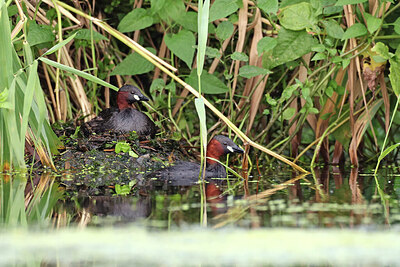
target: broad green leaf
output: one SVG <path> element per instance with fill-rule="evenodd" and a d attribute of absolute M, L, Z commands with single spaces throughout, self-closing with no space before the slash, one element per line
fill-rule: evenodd
<path fill-rule="evenodd" d="M 264 75 L 272 73 L 272 72 L 266 69 L 251 65 L 244 65 L 246 66 L 242 66 L 239 70 L 239 76 L 247 78 L 251 78 L 260 75 Z"/>
<path fill-rule="evenodd" d="M 400 62 L 398 58 L 396 57 L 393 58 L 389 60 L 390 64 L 390 69 L 389 67 L 390 72 L 389 76 L 388 74 L 392 87 L 392 88 L 395 93 L 397 97 L 399 97 L 400 91 Z"/>
<path fill-rule="evenodd" d="M 343 6 L 335 6 L 335 4 L 337 0 L 322 0 L 321 3 L 323 7 L 323 14 L 327 16 L 335 14 L 342 13 L 343 9 Z"/>
<path fill-rule="evenodd" d="M 218 26 L 216 30 L 216 36 L 221 40 L 225 40 L 227 39 L 233 34 L 234 28 L 233 24 L 229 21 L 222 21 Z"/>
<path fill-rule="evenodd" d="M 316 53 L 311 60 L 312 61 L 322 60 L 327 58 L 327 56 L 323 53 L 319 53 L 321 52 L 317 53 Z"/>
<path fill-rule="evenodd" d="M 399 19 L 398 17 L 394 23 L 393 22 L 394 26 L 394 31 L 398 34 L 400 34 L 400 16 Z"/>
<path fill-rule="evenodd" d="M 378 63 L 382 63 L 391 58 L 393 54 L 389 53 L 389 49 L 388 46 L 387 46 L 381 42 L 379 42 L 375 44 L 375 46 L 370 50 L 376 53 L 378 55 L 372 55 L 372 59 L 376 62 Z"/>
<path fill-rule="evenodd" d="M 278 5 L 278 0 L 257 0 L 257 6 L 266 13 L 268 14 L 273 13 L 271 14 L 275 14 L 277 13 L 279 8 Z"/>
<path fill-rule="evenodd" d="M 326 30 L 328 36 L 329 36 L 336 39 L 340 39 L 343 37 L 344 31 L 340 26 L 335 20 L 324 20 L 322 22 Z"/>
<path fill-rule="evenodd" d="M 181 30 L 179 33 L 171 35 L 166 35 L 164 40 L 168 48 L 179 58 L 184 61 L 190 69 L 192 64 L 195 51 L 195 50 L 194 46 L 196 41 L 193 33 L 189 31 L 185 30 Z"/>
<path fill-rule="evenodd" d="M 188 11 L 183 14 L 176 19 L 177 23 L 178 23 L 184 27 L 184 28 L 193 32 L 197 32 L 198 30 L 198 26 L 197 13 L 192 11 Z"/>
<path fill-rule="evenodd" d="M 367 0 L 338 0 L 336 4 L 334 5 L 339 6 L 354 4 L 363 3 L 369 1 Z"/>
<path fill-rule="evenodd" d="M 307 28 L 311 29 L 315 27 L 318 21 L 317 17 L 311 5 L 311 4 L 304 2 L 289 6 L 283 9 L 282 10 L 279 16 L 280 24 L 287 29 L 297 31 L 302 30 Z"/>
<path fill-rule="evenodd" d="M 74 38 L 76 34 L 75 33 L 69 37 L 61 42 L 58 43 L 54 46 L 50 48 L 47 52 L 42 55 L 43 56 L 51 54 L 58 50 L 62 47 L 64 46 Z"/>
<path fill-rule="evenodd" d="M 118 26 L 118 30 L 124 33 L 143 29 L 148 27 L 152 25 L 153 24 L 153 20 L 152 16 L 150 16 L 147 10 L 142 8 L 136 8 L 124 16 L 120 22 Z"/>
<path fill-rule="evenodd" d="M 91 41 L 91 30 L 89 29 L 81 29 L 77 31 L 76 32 L 75 39 L 79 39 Z M 93 31 L 93 39 L 94 41 L 105 40 L 109 40 L 109 39 L 98 32 L 97 31 Z"/>
<path fill-rule="evenodd" d="M 152 14 L 154 14 L 160 11 L 161 11 L 165 4 L 165 0 L 153 0 L 149 1 L 151 2 L 151 9 L 150 9 Z"/>
<path fill-rule="evenodd" d="M 52 42 L 55 40 L 55 36 L 52 31 L 52 30 L 43 25 L 37 25 L 33 20 L 30 24 L 27 39 L 29 44 L 32 46 L 39 44 L 50 42 Z"/>
<path fill-rule="evenodd" d="M 209 72 L 202 72 L 201 77 L 202 93 L 209 94 L 218 94 L 225 93 L 229 91 L 229 89 L 220 79 L 213 75 L 208 73 Z M 197 70 L 193 69 L 190 75 L 185 80 L 185 82 L 192 86 L 192 87 L 198 91 L 198 83 Z"/>
<path fill-rule="evenodd" d="M 276 38 L 266 37 L 264 37 L 258 41 L 257 46 L 257 51 L 258 55 L 260 55 L 265 52 L 272 50 L 277 45 L 277 41 Z"/>
<path fill-rule="evenodd" d="M 165 0 L 165 4 L 164 4 L 162 9 L 158 12 L 158 14 L 161 18 L 163 20 L 170 24 L 173 22 L 171 21 L 176 21 L 180 20 L 180 17 L 184 15 L 186 11 L 184 2 L 181 0 Z"/>
<path fill-rule="evenodd" d="M 219 50 L 215 48 L 209 47 L 207 45 L 206 49 L 206 53 L 207 57 L 211 58 L 215 58 L 221 56 L 221 54 Z"/>
<path fill-rule="evenodd" d="M 231 59 L 233 60 L 237 60 L 246 62 L 250 59 L 249 58 L 245 53 L 241 52 L 234 52 L 234 53 L 230 55 Z"/>
<path fill-rule="evenodd" d="M 228 16 L 236 12 L 239 8 L 238 1 L 236 0 L 217 0 L 211 5 L 209 17 L 209 22 L 212 22 L 218 19 L 227 17 Z"/>
<path fill-rule="evenodd" d="M 304 31 L 292 31 L 281 28 L 278 35 L 277 39 L 277 45 L 271 51 L 264 52 L 263 57 L 263 67 L 267 69 L 271 69 L 282 64 L 292 61 L 310 52 L 312 46 L 316 45 L 316 40 L 312 36 L 308 34 Z"/>
<path fill-rule="evenodd" d="M 382 23 L 382 19 L 375 17 L 368 13 L 364 13 L 364 17 L 366 18 L 367 23 L 367 27 L 368 31 L 372 34 L 373 33 L 377 30 L 378 30 Z"/>
<path fill-rule="evenodd" d="M 366 28 L 363 24 L 359 23 L 356 23 L 346 30 L 342 37 L 342 40 L 359 37 L 362 36 L 366 35 L 368 32 Z"/>
<path fill-rule="evenodd" d="M 325 46 L 321 44 L 316 44 L 318 45 L 315 45 L 311 47 L 311 51 L 316 52 L 321 52 L 319 53 L 325 52 L 326 48 Z"/>
<path fill-rule="evenodd" d="M 391 152 L 395 149 L 400 145 L 400 143 L 399 143 L 392 145 L 384 150 L 380 156 L 379 155 L 378 161 L 380 161 L 384 158 Z"/>
<path fill-rule="evenodd" d="M 110 75 L 134 75 L 146 73 L 154 69 L 154 65 L 147 60 L 139 54 L 136 51 L 135 53 L 129 54 L 122 62 L 117 65 Z M 150 47 L 146 49 L 148 50 L 154 54 L 155 54 L 155 50 L 154 49 Z"/>
<path fill-rule="evenodd" d="M 282 116 L 284 120 L 287 120 L 291 119 L 295 114 L 295 110 L 296 112 L 295 108 L 290 107 L 286 109 L 285 109 L 283 113 L 282 112 Z"/>
<path fill-rule="evenodd" d="M 114 90 L 118 91 L 117 87 L 102 80 L 90 74 L 76 69 L 59 63 L 43 57 L 40 57 L 39 60 L 40 60 L 47 64 L 60 69 L 77 75 L 95 83 L 108 87 Z"/>

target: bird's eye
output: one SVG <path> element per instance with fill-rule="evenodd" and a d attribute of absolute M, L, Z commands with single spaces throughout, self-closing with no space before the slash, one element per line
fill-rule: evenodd
<path fill-rule="evenodd" d="M 227 142 L 224 142 L 224 145 L 227 145 Z"/>
<path fill-rule="evenodd" d="M 134 94 L 134 91 L 132 91 L 131 94 Z"/>

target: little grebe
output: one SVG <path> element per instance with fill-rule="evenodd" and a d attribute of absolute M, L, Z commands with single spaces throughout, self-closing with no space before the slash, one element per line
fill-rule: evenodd
<path fill-rule="evenodd" d="M 141 101 L 148 101 L 149 99 L 141 93 L 141 92 L 137 87 L 130 85 L 124 85 L 119 89 L 117 99 L 118 108 L 115 107 L 106 109 L 99 113 L 97 117 L 84 124 L 82 128 L 84 133 L 87 135 L 93 132 L 97 133 L 101 133 L 109 131 L 120 132 L 125 133 L 135 131 L 140 136 L 149 136 L 154 137 L 157 129 L 153 121 L 148 116 L 132 107 L 133 103 Z"/>
<path fill-rule="evenodd" d="M 221 135 L 217 135 L 208 143 L 207 148 L 206 170 L 205 177 L 206 179 L 213 178 L 221 178 L 227 175 L 225 167 L 213 159 L 219 160 L 221 156 L 227 155 L 229 153 L 243 153 L 244 151 L 239 147 L 229 138 Z M 199 181 L 200 164 L 192 162 L 180 161 L 171 166 L 161 169 L 148 175 L 148 178 L 157 178 L 157 180 L 167 182 L 171 185 L 176 185 L 183 186 L 192 185 Z"/>

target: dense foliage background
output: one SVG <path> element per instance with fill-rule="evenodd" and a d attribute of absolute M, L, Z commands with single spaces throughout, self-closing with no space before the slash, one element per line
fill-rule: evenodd
<path fill-rule="evenodd" d="M 282 0 L 242 0 L 211 0 L 205 65 L 201 78 L 204 97 L 253 140 L 273 150 L 304 161 L 316 161 L 320 155 L 324 162 L 338 163 L 345 153 L 354 165 L 358 165 L 360 156 L 376 160 L 389 126 L 400 88 L 400 53 L 398 49 L 400 33 L 399 4 L 392 1 L 368 0 Z M 101 26 L 88 15 L 103 21 L 140 44 L 152 53 L 177 68 L 176 75 L 197 90 L 198 84 L 196 73 L 197 1 L 167 0 L 137 1 L 76 1 L 63 3 L 46 0 L 40 2 L 22 1 L 20 8 L 12 1 L 6 2 L 11 29 L 12 47 L 22 61 L 21 71 L 32 67 L 32 61 L 38 62 L 37 71 L 51 123 L 72 120 L 77 123 L 114 104 L 116 94 L 108 88 L 99 86 L 97 81 L 83 78 L 81 74 L 53 63 L 55 62 L 91 74 L 118 87 L 126 83 L 137 84 L 153 100 L 141 109 L 149 113 L 162 130 L 161 134 L 174 138 L 184 137 L 192 143 L 199 142 L 199 125 L 194 103 L 195 97 L 173 79 L 126 45 L 127 41 Z M 226 132 L 230 131 L 217 114 L 207 111 L 207 124 L 209 132 Z M 11 86 L 0 85 L 0 111 L 4 115 L 11 96 L 3 93 Z M 395 144 L 400 118 L 395 115 L 389 141 Z M 62 43 L 54 53 L 44 54 L 47 50 L 69 37 L 70 41 Z M 27 48 L 32 52 L 32 60 L 26 60 Z M 40 93 L 35 93 L 34 101 L 40 101 Z"/>

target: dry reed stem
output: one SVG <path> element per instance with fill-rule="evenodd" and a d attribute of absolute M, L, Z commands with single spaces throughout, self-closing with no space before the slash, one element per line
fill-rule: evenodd
<path fill-rule="evenodd" d="M 257 76 L 250 79 L 251 83 L 252 81 L 251 87 L 256 87 L 256 88 L 251 98 L 250 103 L 250 109 L 249 120 L 246 133 L 249 134 L 254 122 L 255 117 L 258 112 L 260 102 L 263 97 L 264 90 L 269 76 L 267 74 L 264 78 L 260 75 Z M 262 30 L 261 17 L 260 10 L 257 8 L 256 10 L 254 34 L 250 50 L 250 58 L 252 62 L 250 65 L 254 65 L 262 68 L 262 58 L 258 56 L 257 50 L 257 46 L 258 42 L 262 39 Z M 251 92 L 243 94 L 246 97 Z"/>

